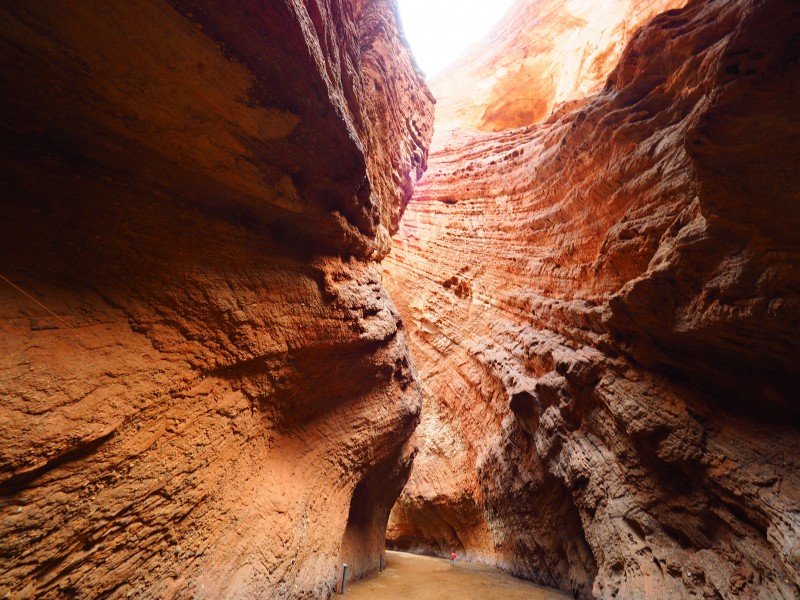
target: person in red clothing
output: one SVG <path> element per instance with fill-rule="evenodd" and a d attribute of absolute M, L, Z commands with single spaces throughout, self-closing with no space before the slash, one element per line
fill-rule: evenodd
<path fill-rule="evenodd" d="M 456 553 L 454 552 L 453 551 L 451 555 L 452 565 L 455 566 L 456 560 Z"/>

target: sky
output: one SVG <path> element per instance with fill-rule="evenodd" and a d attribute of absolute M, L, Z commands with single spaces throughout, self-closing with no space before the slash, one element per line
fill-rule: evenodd
<path fill-rule="evenodd" d="M 458 58 L 473 44 L 481 40 L 506 13 L 516 0 L 397 0 L 402 26 L 418 65 L 424 72 L 427 78 L 434 76 Z"/>

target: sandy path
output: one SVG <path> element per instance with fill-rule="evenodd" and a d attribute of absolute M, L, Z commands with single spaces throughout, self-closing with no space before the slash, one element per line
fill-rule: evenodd
<path fill-rule="evenodd" d="M 384 572 L 354 583 L 348 583 L 346 597 L 350 600 L 390 600 L 394 599 L 413 600 L 483 600 L 490 598 L 509 600 L 565 600 L 571 597 L 557 591 L 517 579 L 499 570 L 479 564 L 457 563 L 454 568 L 448 560 L 395 552 L 387 552 Z M 335 593 L 330 600 L 342 597 Z"/>

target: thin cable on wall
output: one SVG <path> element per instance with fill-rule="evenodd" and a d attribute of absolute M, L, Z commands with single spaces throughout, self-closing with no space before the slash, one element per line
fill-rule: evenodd
<path fill-rule="evenodd" d="M 65 325 L 74 331 L 78 331 L 77 329 L 68 323 L 60 316 L 44 304 L 36 299 L 14 283 L 2 274 L 0 272 L 0 277 L 7 283 L 16 290 L 34 302 L 38 305 L 43 308 L 60 321 Z"/>

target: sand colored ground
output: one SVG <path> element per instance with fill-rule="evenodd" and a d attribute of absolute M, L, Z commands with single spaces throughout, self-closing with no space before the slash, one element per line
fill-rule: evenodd
<path fill-rule="evenodd" d="M 475 600 L 495 597 L 507 600 L 523 599 L 530 600 L 563 600 L 571 597 L 562 593 L 515 578 L 508 574 L 488 566 L 458 562 L 454 568 L 448 560 L 395 552 L 387 552 L 385 571 L 365 580 L 348 584 L 346 594 L 348 600 L 368 599 L 373 600 L 405 599 L 426 600 Z"/>

